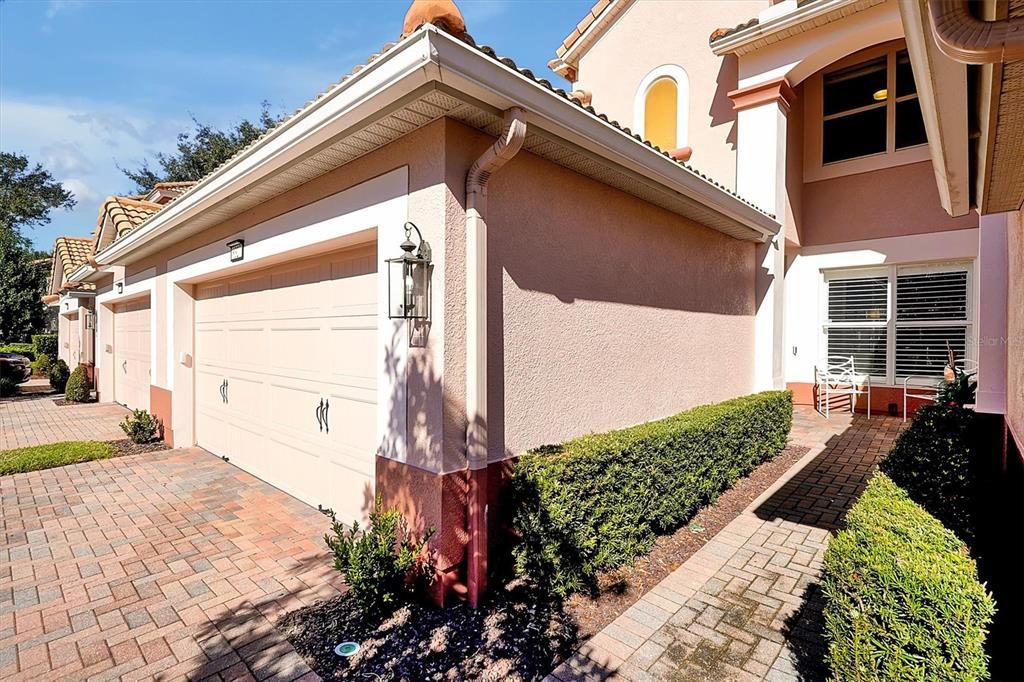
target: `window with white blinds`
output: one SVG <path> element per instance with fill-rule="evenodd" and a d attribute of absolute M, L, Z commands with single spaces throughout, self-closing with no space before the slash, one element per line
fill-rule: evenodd
<path fill-rule="evenodd" d="M 853 357 L 858 373 L 868 374 L 892 383 L 910 376 L 928 380 L 940 377 L 946 361 L 947 343 L 961 359 L 969 357 L 971 350 L 968 345 L 971 323 L 969 264 L 946 264 L 937 266 L 894 266 L 857 271 L 834 271 L 824 273 L 827 293 L 823 327 L 828 355 Z"/>

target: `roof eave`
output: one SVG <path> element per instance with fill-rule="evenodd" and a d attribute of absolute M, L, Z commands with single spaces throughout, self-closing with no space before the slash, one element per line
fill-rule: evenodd
<path fill-rule="evenodd" d="M 816 0 L 800 5 L 794 10 L 729 34 L 710 43 L 711 50 L 715 55 L 720 56 L 736 53 L 752 43 L 767 36 L 799 26 L 806 23 L 812 23 L 821 16 L 843 8 L 848 5 L 856 4 L 859 0 Z"/>
<path fill-rule="evenodd" d="M 541 127 L 606 160 L 610 160 L 660 186 L 675 191 L 719 214 L 745 231 L 749 240 L 765 241 L 779 231 L 776 220 L 666 156 L 652 152 L 651 148 L 543 85 L 430 25 L 409 37 L 260 140 L 199 183 L 196 187 L 95 256 L 98 264 L 126 264 L 138 257 L 133 254 L 187 220 L 259 183 L 337 137 L 339 131 L 369 115 L 380 115 L 390 104 L 430 83 L 443 84 L 499 110 L 515 105 L 523 106 Z"/>
<path fill-rule="evenodd" d="M 966 215 L 971 209 L 970 174 L 969 164 L 967 67 L 943 55 L 934 40 L 927 12 L 926 0 L 899 0 L 899 8 L 905 33 L 908 51 L 915 76 L 936 183 L 943 209 L 953 217 Z"/>

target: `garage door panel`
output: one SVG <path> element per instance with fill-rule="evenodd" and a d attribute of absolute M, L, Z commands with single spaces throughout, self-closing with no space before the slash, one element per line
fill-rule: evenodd
<path fill-rule="evenodd" d="M 204 387 L 197 381 L 197 390 L 213 390 L 225 376 L 229 382 L 229 401 L 219 421 L 212 418 L 219 413 L 212 406 L 197 427 L 197 442 L 218 454 L 227 454 L 232 462 L 310 504 L 332 507 L 345 522 L 363 518 L 372 505 L 376 448 L 376 247 L 349 254 L 334 255 L 299 264 L 282 266 L 225 282 L 197 286 L 196 316 L 196 367 L 210 376 Z M 320 430 L 316 412 L 321 399 L 330 399 L 330 433 Z M 363 506 L 368 490 L 370 505 Z"/>
<path fill-rule="evenodd" d="M 368 473 L 367 463 L 372 464 L 377 447 L 375 430 L 365 428 L 366 423 L 373 423 L 376 419 L 376 404 L 370 401 L 348 398 L 335 394 L 329 397 L 330 405 L 328 415 L 330 429 L 329 434 L 331 458 L 354 469 Z"/>
<path fill-rule="evenodd" d="M 114 392 L 114 399 L 130 408 L 148 410 L 151 379 L 151 348 L 149 297 L 115 305 L 113 310 L 114 342 L 113 354 Z"/>
<path fill-rule="evenodd" d="M 272 383 L 268 388 L 269 418 L 274 421 L 273 427 L 298 438 L 320 440 L 320 427 L 317 417 L 317 410 L 323 396 L 318 387 L 314 385 L 308 387 L 286 386 Z"/>
<path fill-rule="evenodd" d="M 325 359 L 329 366 L 332 379 L 344 383 L 354 383 L 374 389 L 376 381 L 376 364 L 366 362 L 366 358 L 374 358 L 376 354 L 377 340 L 377 331 L 375 327 L 369 328 L 365 327 L 359 328 L 332 327 L 329 331 L 328 338 L 330 351 Z"/>

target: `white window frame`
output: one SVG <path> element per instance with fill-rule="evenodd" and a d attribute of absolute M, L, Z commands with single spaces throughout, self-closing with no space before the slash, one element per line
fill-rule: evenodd
<path fill-rule="evenodd" d="M 688 146 L 689 82 L 687 72 L 678 65 L 666 64 L 658 67 L 649 72 L 642 80 L 636 92 L 634 99 L 633 118 L 634 124 L 633 131 L 646 139 L 645 116 L 647 95 L 653 85 L 662 78 L 668 78 L 675 82 L 677 90 L 677 100 L 676 145 L 674 149 Z"/>
<path fill-rule="evenodd" d="M 824 269 L 820 271 L 820 282 L 822 294 L 819 298 L 819 358 L 828 355 L 828 328 L 886 328 L 885 375 L 871 374 L 872 380 L 890 386 L 902 385 L 903 376 L 896 376 L 896 332 L 899 327 L 937 327 L 964 326 L 965 332 L 965 360 L 977 362 L 977 350 L 973 334 L 977 322 L 976 313 L 974 267 L 972 261 L 946 261 L 933 263 L 909 263 L 872 267 Z M 966 271 L 967 290 L 966 295 L 967 309 L 966 320 L 896 320 L 896 288 L 898 274 L 917 274 Z M 884 322 L 829 322 L 829 281 L 878 276 L 887 277 L 887 306 Z M 935 379 L 911 381 L 912 385 L 934 385 Z"/>

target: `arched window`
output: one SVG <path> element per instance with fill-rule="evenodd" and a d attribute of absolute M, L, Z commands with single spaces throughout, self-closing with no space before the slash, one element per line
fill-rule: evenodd
<path fill-rule="evenodd" d="M 664 65 L 652 71 L 643 79 L 637 91 L 634 106 L 634 129 L 644 138 L 664 151 L 669 151 L 688 145 L 688 78 L 686 72 L 680 67 L 673 65 Z"/>

